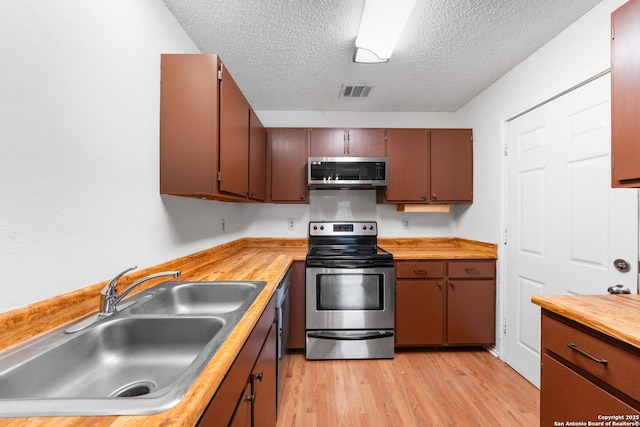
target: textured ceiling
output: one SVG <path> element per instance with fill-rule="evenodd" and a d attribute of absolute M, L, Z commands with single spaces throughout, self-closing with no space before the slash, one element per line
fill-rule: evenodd
<path fill-rule="evenodd" d="M 218 53 L 255 110 L 390 111 L 413 111 L 417 112 L 456 111 L 602 0 L 417 0 L 413 12 L 389 62 L 384 64 L 357 64 L 352 62 L 353 46 L 365 0 L 163 0 L 202 53 Z M 375 85 L 368 98 L 346 99 L 338 97 L 344 83 Z"/>

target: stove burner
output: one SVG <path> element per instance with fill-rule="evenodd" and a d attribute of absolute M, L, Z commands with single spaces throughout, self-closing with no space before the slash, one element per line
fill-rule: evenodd
<path fill-rule="evenodd" d="M 338 265 L 352 267 L 385 265 L 393 262 L 392 254 L 377 246 L 377 226 L 375 222 L 310 222 L 309 248 L 306 259 L 307 266 L 333 266 Z"/>

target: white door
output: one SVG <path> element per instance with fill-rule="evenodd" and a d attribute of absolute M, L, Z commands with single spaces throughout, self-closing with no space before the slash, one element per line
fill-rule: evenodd
<path fill-rule="evenodd" d="M 610 189 L 610 78 L 607 74 L 509 122 L 506 133 L 507 142 L 506 261 L 504 342 L 505 361 L 539 388 L 540 364 L 540 308 L 530 302 L 532 295 L 605 294 L 610 285 L 622 284 L 637 292 L 638 229 L 638 191 L 633 189 Z M 614 268 L 614 259 L 626 259 L 632 269 L 624 274 Z"/>

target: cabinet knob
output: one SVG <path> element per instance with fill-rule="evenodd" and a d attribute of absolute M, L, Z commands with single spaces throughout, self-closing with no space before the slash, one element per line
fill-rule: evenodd
<path fill-rule="evenodd" d="M 427 200 L 427 196 L 423 195 L 421 196 L 422 200 L 426 200 L 425 201 Z"/>
<path fill-rule="evenodd" d="M 432 193 L 432 200 L 438 200 L 438 195 L 434 193 L 433 195 Z"/>
<path fill-rule="evenodd" d="M 255 393 L 254 393 L 247 395 L 245 399 L 247 400 L 245 401 L 253 402 L 255 399 Z"/>
<path fill-rule="evenodd" d="M 305 198 L 305 196 L 304 195 L 300 195 L 300 200 L 304 200 Z"/>
<path fill-rule="evenodd" d="M 253 374 L 253 378 L 261 382 L 262 382 L 263 378 L 263 371 L 260 372 L 256 374 Z"/>

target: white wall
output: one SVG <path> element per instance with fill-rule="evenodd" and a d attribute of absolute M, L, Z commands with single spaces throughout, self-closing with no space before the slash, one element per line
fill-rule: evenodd
<path fill-rule="evenodd" d="M 160 53 L 199 52 L 161 0 L 22 0 L 0 2 L 0 268 L 3 278 L 0 312 L 5 311 L 104 280 L 131 265 L 146 267 L 243 236 L 242 208 L 237 205 L 160 196 L 158 168 Z M 220 221 L 224 217 L 228 223 L 226 232 L 221 232 Z"/>

